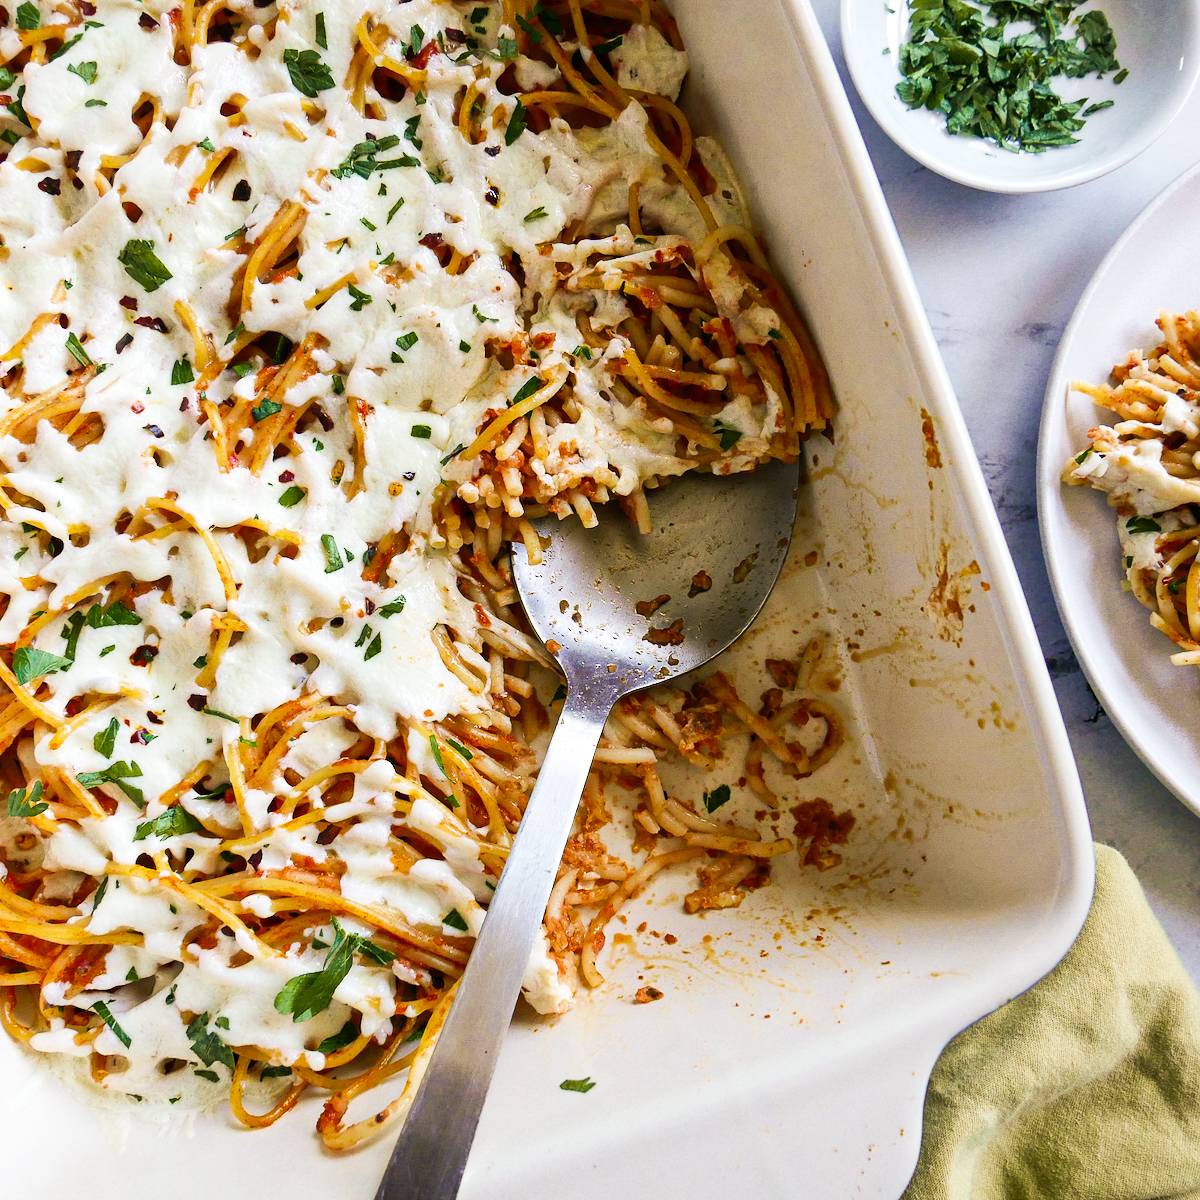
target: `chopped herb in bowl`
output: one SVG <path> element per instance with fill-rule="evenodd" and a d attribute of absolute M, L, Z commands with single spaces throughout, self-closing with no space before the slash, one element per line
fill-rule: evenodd
<path fill-rule="evenodd" d="M 1121 83 L 1127 74 L 1116 59 L 1116 37 L 1104 13 L 1094 9 L 1075 17 L 1082 0 L 983 0 L 979 5 L 960 0 L 910 0 L 908 39 L 900 49 L 899 66 L 904 77 L 895 90 L 909 108 L 925 108 L 945 114 L 948 132 L 986 138 L 1006 150 L 1039 153 L 1049 148 L 1073 145 L 1090 115 L 1113 105 L 1113 101 L 1064 100 L 1051 85 L 1055 77 L 1078 78 L 1115 72 L 1114 83 Z"/>

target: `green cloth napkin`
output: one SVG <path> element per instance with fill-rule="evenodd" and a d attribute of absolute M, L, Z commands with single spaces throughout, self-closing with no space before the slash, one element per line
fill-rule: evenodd
<path fill-rule="evenodd" d="M 1151 911 L 1136 877 L 1118 851 L 1096 846 L 1096 887 L 1091 911 L 1078 938 L 1062 962 L 1041 983 L 953 1039 L 938 1060 L 926 1098 L 921 1158 L 903 1200 L 1154 1200 L 1200 1197 L 1200 997 Z"/>

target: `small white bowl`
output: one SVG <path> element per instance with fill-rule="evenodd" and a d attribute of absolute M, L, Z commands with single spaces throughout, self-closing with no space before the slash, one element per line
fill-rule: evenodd
<path fill-rule="evenodd" d="M 900 80 L 899 49 L 907 39 L 908 5 L 904 0 L 841 0 L 841 30 L 845 57 L 857 90 L 873 117 L 898 146 L 933 171 L 969 187 L 1000 193 L 1023 193 L 1055 190 L 1090 181 L 1128 162 L 1156 140 L 1180 111 L 1200 75 L 1200 0 L 1102 0 L 1086 5 L 1083 11 L 1097 8 L 1108 16 L 1117 38 L 1117 57 L 1130 74 L 1119 86 L 1111 78 L 1055 79 L 1054 87 L 1065 99 L 1114 100 L 1114 106 L 1089 118 L 1075 145 L 1048 149 L 1042 153 L 1013 153 L 977 137 L 947 134 L 943 113 L 908 108 L 895 93 Z"/>

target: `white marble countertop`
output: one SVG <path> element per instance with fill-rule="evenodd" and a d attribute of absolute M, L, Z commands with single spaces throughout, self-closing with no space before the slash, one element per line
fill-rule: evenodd
<path fill-rule="evenodd" d="M 1200 89 L 1161 139 L 1132 163 L 1095 182 L 1057 193 L 1008 197 L 977 192 L 945 180 L 912 161 L 887 138 L 860 104 L 844 65 L 838 32 L 838 0 L 812 0 L 838 64 L 903 241 L 1021 577 L 1070 736 L 1087 799 L 1095 838 L 1121 849 L 1137 873 L 1154 908 L 1195 979 L 1200 980 L 1200 842 L 1198 821 L 1143 766 L 1098 706 L 1078 668 L 1057 613 L 1042 559 L 1035 503 L 1035 449 L 1044 388 L 1060 335 L 1092 273 L 1123 229 L 1160 190 L 1200 158 Z"/>

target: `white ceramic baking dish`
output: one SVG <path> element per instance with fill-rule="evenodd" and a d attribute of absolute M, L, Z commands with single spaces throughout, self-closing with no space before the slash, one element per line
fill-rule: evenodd
<path fill-rule="evenodd" d="M 806 308 L 841 399 L 836 444 L 811 443 L 802 521 L 790 566 L 763 622 L 725 663 L 757 699 L 768 649 L 794 655 L 813 633 L 826 632 L 841 649 L 835 700 L 849 720 L 849 745 L 796 792 L 797 800 L 821 795 L 858 818 L 841 865 L 823 873 L 786 864 L 739 909 L 689 918 L 679 910 L 684 878 L 661 877 L 601 958 L 609 983 L 553 1024 L 521 1016 L 507 1043 L 462 1193 L 464 1200 L 630 1197 L 681 1200 L 737 1193 L 765 1197 L 897 1197 L 917 1160 L 923 1094 L 935 1056 L 957 1031 L 1039 979 L 1071 944 L 1091 898 L 1092 862 L 1086 816 L 1067 741 L 1013 568 L 873 171 L 808 0 L 690 0 L 675 4 L 694 60 L 688 102 L 700 128 L 720 136 L 741 172 L 776 264 Z M 338 1160 L 320 1151 L 308 1110 L 252 1135 L 217 1112 L 181 1126 L 111 1114 L 0 1038 L 0 1131 L 7 1195 L 115 1200 L 143 1196 L 370 1200 L 388 1146 Z M 598 1083 L 587 1095 L 559 1090 L 560 1080 L 589 1075 Z M 643 981 L 666 993 L 657 1004 L 630 1003 Z"/>

